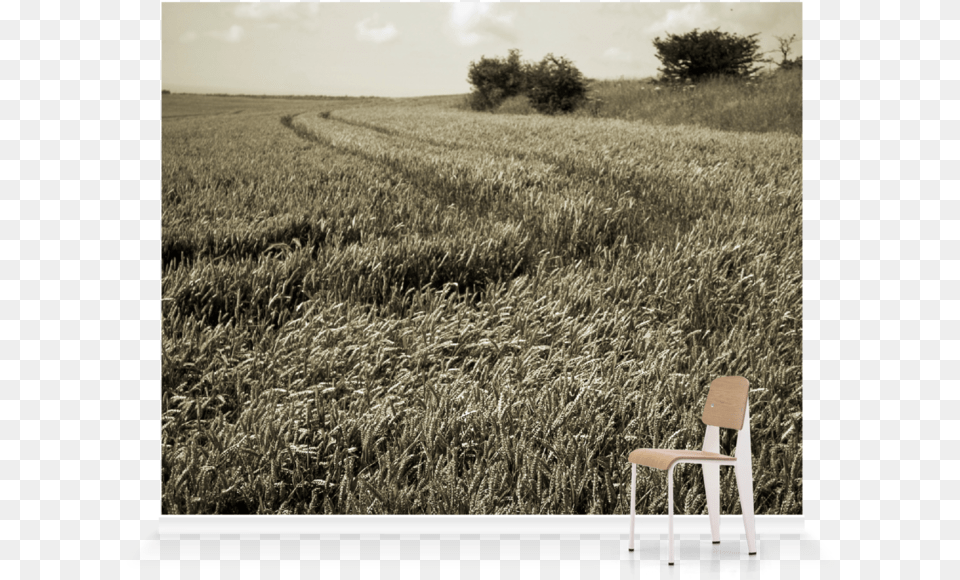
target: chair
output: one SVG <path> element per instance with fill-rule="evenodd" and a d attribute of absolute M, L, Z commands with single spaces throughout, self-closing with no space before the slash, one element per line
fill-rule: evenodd
<path fill-rule="evenodd" d="M 628 457 L 632 470 L 630 534 L 629 550 L 634 552 L 634 537 L 636 506 L 636 486 L 637 464 L 667 471 L 668 493 L 669 564 L 674 566 L 673 509 L 673 468 L 680 463 L 702 464 L 704 482 L 713 543 L 719 544 L 720 503 L 719 486 L 719 469 L 721 465 L 734 466 L 747 540 L 749 555 L 756 555 L 756 548 L 748 396 L 749 382 L 743 377 L 732 376 L 716 378 L 710 385 L 701 420 L 707 425 L 702 451 L 688 450 L 635 449 Z M 720 427 L 739 430 L 735 457 L 719 454 L 719 431 Z"/>

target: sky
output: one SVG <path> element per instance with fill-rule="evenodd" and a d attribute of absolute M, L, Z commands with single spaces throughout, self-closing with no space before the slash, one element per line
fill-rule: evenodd
<path fill-rule="evenodd" d="M 549 53 L 568 58 L 590 79 L 640 78 L 655 75 L 660 64 L 654 55 L 653 38 L 686 33 L 696 28 L 748 35 L 759 32 L 760 51 L 776 51 L 768 56 L 780 59 L 776 37 L 797 36 L 790 57 L 802 55 L 802 3 L 246 3 L 166 3 L 162 4 L 162 88 L 176 92 L 208 92 L 213 93 L 401 97 L 468 93 L 470 86 L 466 80 L 469 64 L 483 57 L 505 57 L 511 48 L 519 48 L 523 60 L 538 61 Z"/>

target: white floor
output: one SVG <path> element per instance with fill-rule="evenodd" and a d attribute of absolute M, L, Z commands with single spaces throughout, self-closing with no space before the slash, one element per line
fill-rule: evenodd
<path fill-rule="evenodd" d="M 638 536 L 634 553 L 627 551 L 627 534 L 610 536 L 509 535 L 417 536 L 387 535 L 305 536 L 185 536 L 178 539 L 144 539 L 141 543 L 140 578 L 166 580 L 177 578 L 249 578 L 438 579 L 522 579 L 539 578 L 555 580 L 570 578 L 754 578 L 768 580 L 826 578 L 824 566 L 842 573 L 840 554 L 826 547 L 810 533 L 774 536 L 758 534 L 757 556 L 748 556 L 744 534 L 721 535 L 721 543 L 713 546 L 708 535 L 677 535 L 675 566 L 667 566 L 667 535 Z"/>

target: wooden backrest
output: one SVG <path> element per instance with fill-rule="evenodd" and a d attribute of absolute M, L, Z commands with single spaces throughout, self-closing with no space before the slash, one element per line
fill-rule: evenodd
<path fill-rule="evenodd" d="M 749 383 L 745 378 L 737 376 L 729 376 L 716 378 L 710 385 L 702 417 L 703 422 L 708 425 L 738 430 L 742 430 L 748 397 Z"/>

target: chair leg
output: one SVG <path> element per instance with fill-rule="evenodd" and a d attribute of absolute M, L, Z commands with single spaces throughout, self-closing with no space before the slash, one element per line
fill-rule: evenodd
<path fill-rule="evenodd" d="M 710 524 L 711 528 L 712 542 L 717 545 L 720 541 L 719 533 L 720 515 L 719 482 L 720 465 L 716 463 L 705 463 L 702 465 L 703 471 L 703 476 Z"/>
<path fill-rule="evenodd" d="M 755 523 L 753 497 L 752 472 L 752 467 L 749 461 L 738 461 L 735 467 L 735 474 L 736 476 L 748 546 L 748 551 L 750 555 L 756 555 Z"/>
<path fill-rule="evenodd" d="M 631 497 L 630 535 L 629 544 L 629 551 L 634 552 L 634 547 L 635 516 L 636 514 L 636 488 L 637 464 L 631 464 L 632 470 Z"/>
<path fill-rule="evenodd" d="M 669 565 L 674 565 L 674 543 L 673 520 L 673 472 L 674 466 L 670 466 L 667 471 L 668 487 L 668 525 L 669 547 Z"/>

